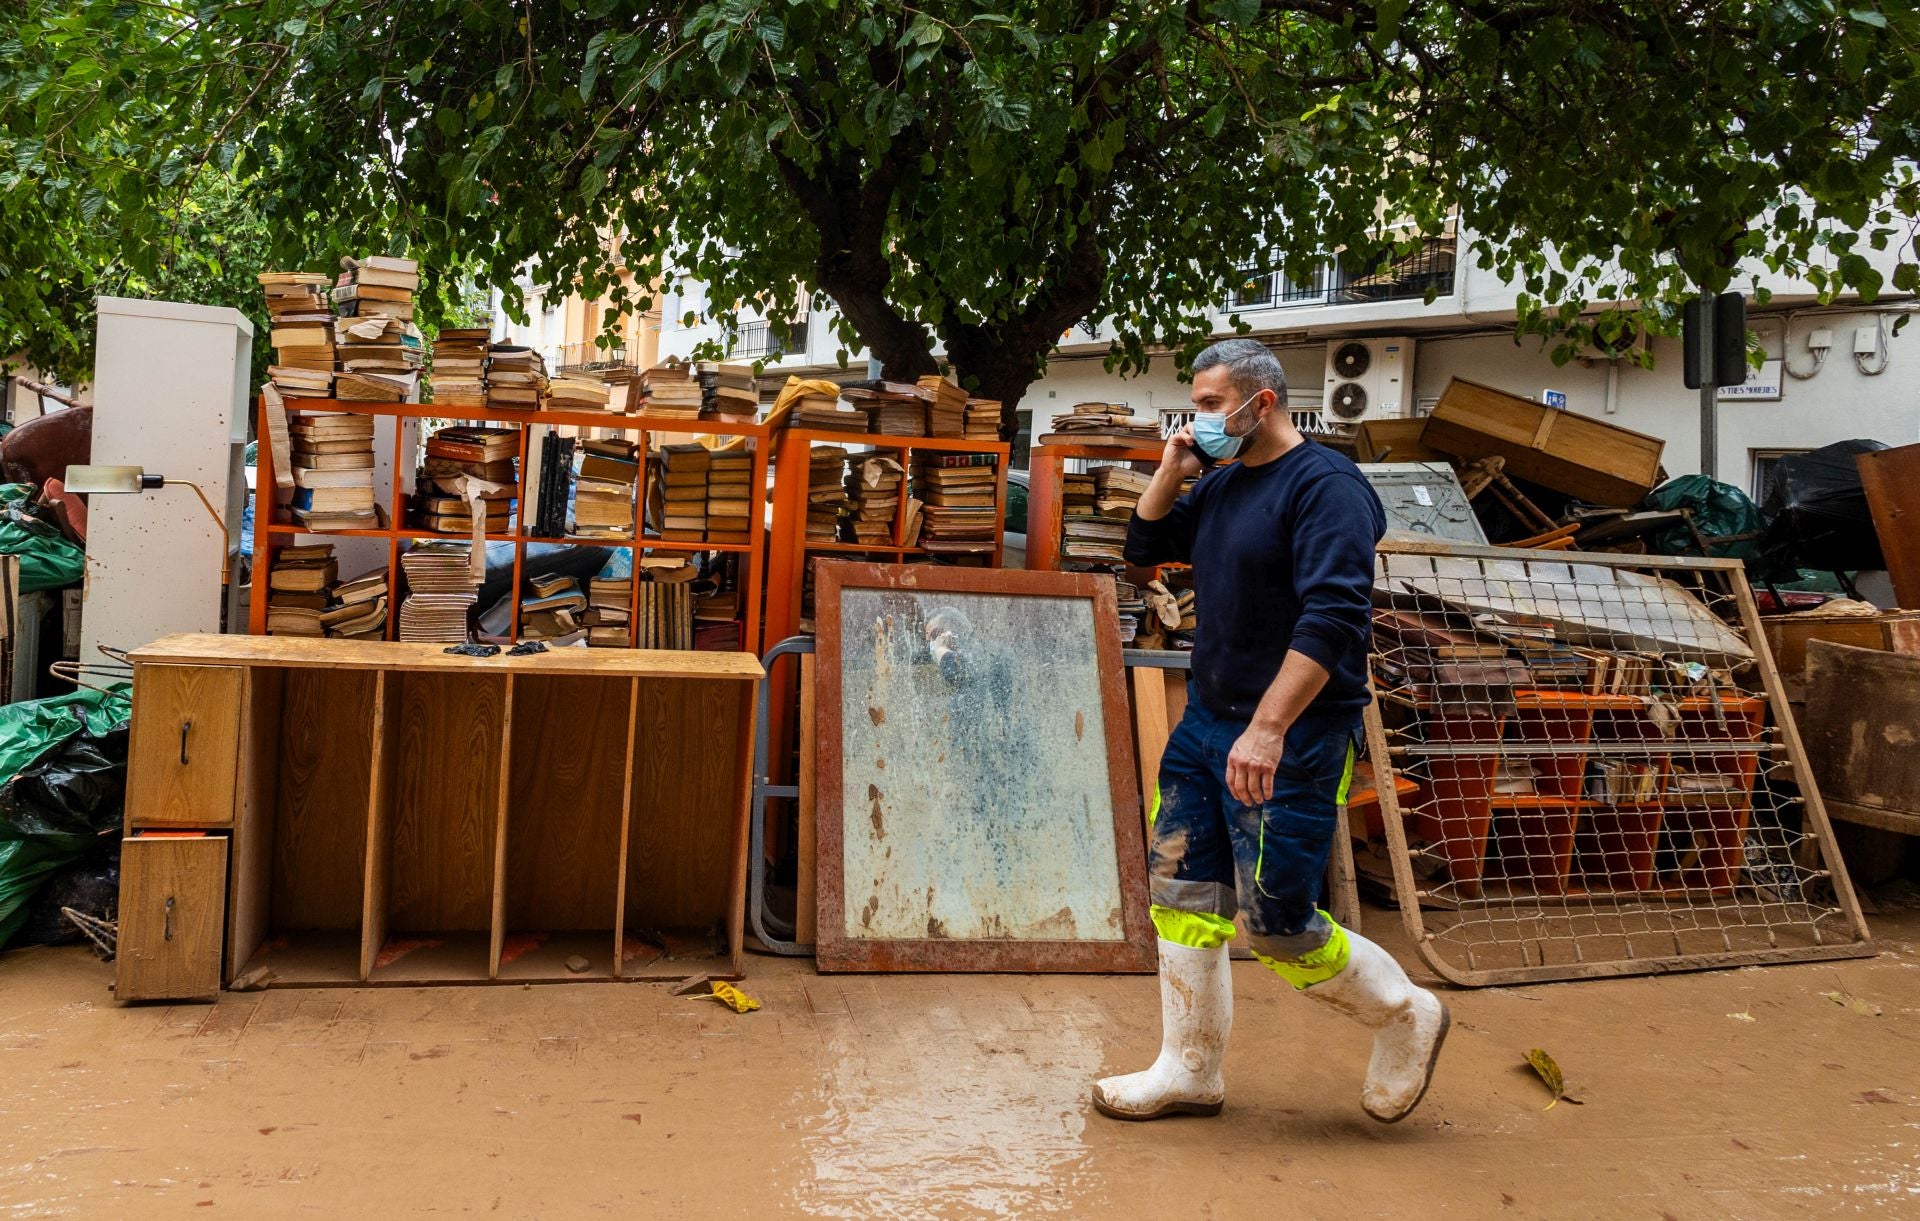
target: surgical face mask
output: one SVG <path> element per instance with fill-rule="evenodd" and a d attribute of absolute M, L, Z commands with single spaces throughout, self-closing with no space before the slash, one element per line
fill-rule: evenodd
<path fill-rule="evenodd" d="M 1233 411 L 1224 413 L 1196 413 L 1192 426 L 1195 442 L 1208 457 L 1216 461 L 1229 459 L 1235 456 L 1247 437 L 1228 435 L 1227 422 L 1250 405 L 1260 392 L 1256 392 Z"/>

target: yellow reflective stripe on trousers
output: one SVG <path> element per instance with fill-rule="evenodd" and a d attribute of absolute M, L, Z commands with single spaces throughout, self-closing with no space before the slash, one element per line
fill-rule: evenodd
<path fill-rule="evenodd" d="M 1254 957 L 1298 990 L 1303 990 L 1339 975 L 1347 967 L 1351 954 L 1347 933 L 1323 911 L 1319 913 L 1331 927 L 1330 937 L 1323 945 L 1290 960 L 1278 960 L 1254 951 Z"/>
<path fill-rule="evenodd" d="M 1215 914 L 1183 911 L 1155 904 L 1150 907 L 1151 917 L 1160 938 L 1189 948 L 1210 949 L 1226 944 L 1234 935 L 1236 929 L 1232 920 Z"/>
<path fill-rule="evenodd" d="M 1349 741 L 1341 779 L 1335 797 L 1336 806 L 1344 807 L 1347 802 L 1354 770 L 1356 754 L 1354 744 Z M 1265 891 L 1262 881 L 1262 872 L 1264 857 L 1264 837 L 1266 825 L 1263 817 L 1260 822 L 1260 835 L 1256 860 L 1255 881 L 1260 893 L 1269 897 L 1273 897 Z M 1155 812 L 1157 813 L 1158 792 L 1156 788 Z M 1343 829 L 1336 826 L 1336 835 Z"/>
<path fill-rule="evenodd" d="M 1161 806 L 1161 786 L 1156 782 L 1151 801 L 1147 814 L 1147 822 L 1150 829 L 1157 824 L 1157 819 Z"/>

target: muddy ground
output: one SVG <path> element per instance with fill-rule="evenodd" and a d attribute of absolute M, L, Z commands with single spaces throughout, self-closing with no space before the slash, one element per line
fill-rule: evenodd
<path fill-rule="evenodd" d="M 1362 1032 L 1297 997 L 1254 963 L 1235 964 L 1236 1024 L 1224 1115 L 1132 1126 L 1101 1119 L 1085 1103 L 1094 1076 L 1144 1066 L 1158 1046 L 1158 1003 L 1149 977 L 820 977 L 798 961 L 754 957 L 744 986 L 765 1008 L 745 1017 L 653 984 L 296 990 L 225 996 L 217 1004 L 118 1009 L 107 990 L 111 970 L 77 948 L 0 955 L 0 1217 L 503 1217 L 932 1216 L 1761 1218 L 1814 1215 L 1920 1215 L 1920 909 L 1906 904 L 1872 918 L 1884 953 L 1865 961 L 1448 993 L 1455 1028 L 1429 1100 L 1406 1123 L 1384 1128 L 1363 1117 L 1356 1098 L 1368 1044 Z M 1551 1051 L 1583 1105 L 1554 1105 L 1522 1058 L 1532 1046 Z M 1391 914 L 1370 912 L 1370 929 L 1408 962 Z"/>

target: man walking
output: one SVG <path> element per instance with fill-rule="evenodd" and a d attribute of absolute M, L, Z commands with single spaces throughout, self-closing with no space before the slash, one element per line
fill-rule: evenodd
<path fill-rule="evenodd" d="M 1224 1097 L 1222 1065 L 1231 1024 L 1232 993 L 1227 945 L 1242 910 L 1255 957 L 1300 992 L 1357 1019 L 1375 1034 L 1361 1105 L 1374 1119 L 1393 1123 L 1412 1111 L 1426 1090 L 1450 1021 L 1446 1007 L 1375 944 L 1342 929 L 1315 904 L 1352 770 L 1361 712 L 1368 700 L 1367 659 L 1375 548 L 1386 524 L 1379 500 L 1352 462 L 1300 435 L 1287 416 L 1284 369 L 1264 344 L 1239 338 L 1213 344 L 1194 363 L 1194 423 L 1173 436 L 1129 527 L 1124 555 L 1133 564 L 1191 563 L 1200 618 L 1187 711 L 1166 745 L 1151 813 L 1150 881 L 1153 919 L 1158 933 L 1164 1041 L 1157 1061 L 1143 1072 L 1103 1079 L 1093 1087 L 1093 1103 L 1102 1113 L 1125 1120 L 1220 1112 Z M 1202 469 L 1205 463 L 1236 457 L 1180 496 L 1182 481 Z"/>

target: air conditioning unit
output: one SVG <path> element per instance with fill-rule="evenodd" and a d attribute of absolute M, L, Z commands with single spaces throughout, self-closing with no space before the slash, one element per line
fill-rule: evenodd
<path fill-rule="evenodd" d="M 1414 342 L 1409 338 L 1335 340 L 1328 343 L 1323 416 L 1328 423 L 1350 425 L 1373 419 L 1395 418 L 1407 415 L 1411 407 Z"/>

